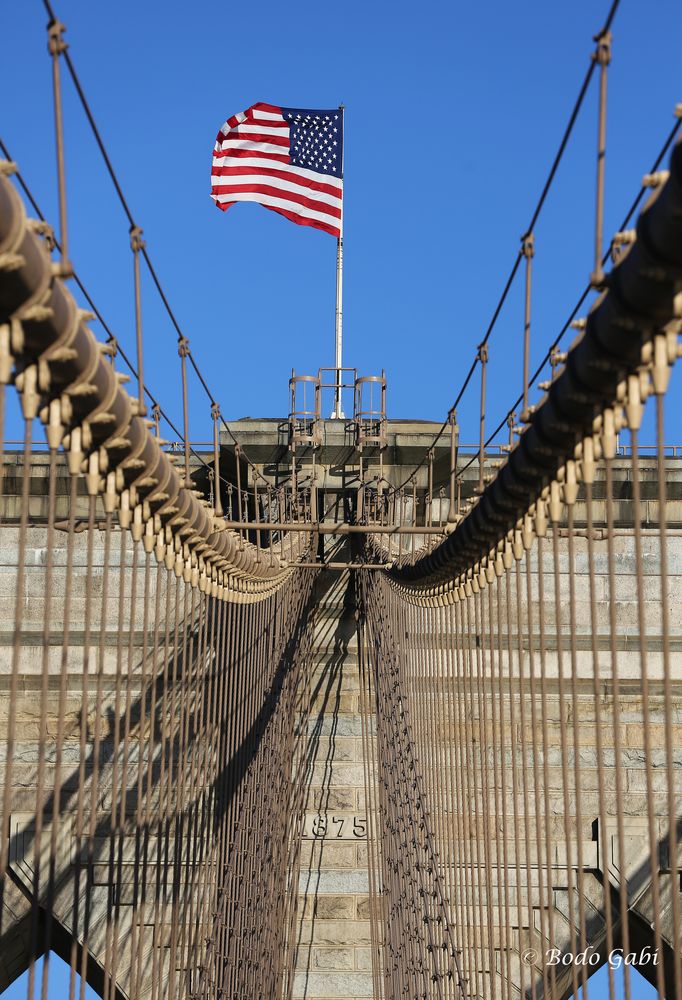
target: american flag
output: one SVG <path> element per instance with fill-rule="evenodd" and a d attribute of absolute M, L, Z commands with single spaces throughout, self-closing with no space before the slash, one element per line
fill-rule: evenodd
<path fill-rule="evenodd" d="M 229 118 L 218 133 L 213 155 L 211 195 L 219 208 L 225 210 L 238 201 L 255 202 L 281 214 L 297 224 L 310 226 L 340 237 L 342 233 L 343 114 L 341 109 L 315 110 L 274 106 L 258 102 L 245 111 Z"/>

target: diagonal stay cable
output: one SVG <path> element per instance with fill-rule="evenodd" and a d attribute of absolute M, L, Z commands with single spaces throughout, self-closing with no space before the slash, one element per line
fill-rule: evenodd
<path fill-rule="evenodd" d="M 133 377 L 137 379 L 137 371 L 135 366 L 121 346 L 119 340 L 113 332 L 79 276 L 74 270 L 73 279 L 91 310 L 106 333 L 109 341 L 115 344 L 117 356 L 121 358 Z M 17 169 L 13 175 L 34 212 L 41 222 L 50 225 L 21 172 Z M 181 442 L 185 440 L 183 434 L 169 416 L 146 384 L 145 394 L 154 407 L 158 407 L 159 413 L 165 422 Z M 14 163 L 12 156 L 4 141 L 0 137 L 0 151 L 7 161 Z M 212 468 L 190 443 L 190 452 L 206 469 Z M 60 244 L 52 230 L 50 236 L 56 250 L 60 250 Z M 230 481 L 221 476 L 220 481 L 227 485 Z M 201 380 L 201 376 L 195 366 Z"/>
<path fill-rule="evenodd" d="M 537 223 L 552 185 L 586 96 L 597 62 L 591 58 L 589 64 L 558 148 L 529 223 L 522 238 L 532 232 Z M 449 416 L 459 404 L 479 362 L 477 354 L 459 392 L 435 438 L 427 448 L 420 463 L 404 481 L 390 492 L 396 492 L 406 486 L 423 466 L 427 459 L 428 453 L 437 443 L 447 426 Z M 523 252 L 521 248 L 517 254 L 504 287 L 479 347 L 487 344 L 495 328 L 523 258 Z M 610 30 L 621 0 L 613 0 L 602 28 L 594 38 L 599 38 Z"/>
<path fill-rule="evenodd" d="M 90 106 L 67 48 L 63 54 L 69 73 L 109 175 L 130 226 L 134 228 L 137 224 L 128 203 Z M 180 340 L 186 339 L 181 326 L 172 308 L 146 247 L 142 247 L 141 250 L 151 277 L 170 320 Z M 199 369 L 198 364 L 190 352 L 188 356 L 191 364 L 212 404 L 216 401 Z M 255 465 L 239 444 L 241 454 L 256 476 L 262 478 Z M 42 0 L 50 19 L 57 21 L 57 16 L 50 0 Z M 221 421 L 235 444 L 239 443 L 225 421 L 221 413 Z"/>
<path fill-rule="evenodd" d="M 550 359 L 551 354 L 558 346 L 578 314 L 592 289 L 589 284 L 583 292 L 557 336 L 549 348 L 530 380 L 528 385 L 534 385 Z M 653 174 L 658 170 L 666 155 L 672 145 L 681 126 L 678 118 L 669 132 L 659 153 L 651 167 L 648 173 Z M 642 186 L 627 212 L 618 230 L 620 232 L 625 230 L 638 208 L 648 188 Z M 507 422 L 512 413 L 521 403 L 524 396 L 520 395 L 509 409 L 507 413 L 484 443 L 487 448 Z M 602 259 L 602 265 L 606 264 L 612 256 L 613 245 L 610 245 Z M 477 458 L 476 454 L 459 471 L 458 476 L 462 475 L 473 463 Z"/>

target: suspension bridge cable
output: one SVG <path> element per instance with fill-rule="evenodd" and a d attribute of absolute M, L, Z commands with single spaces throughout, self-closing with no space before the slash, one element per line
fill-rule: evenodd
<path fill-rule="evenodd" d="M 597 62 L 591 59 L 550 169 L 528 226 L 524 232 L 524 237 L 533 231 L 541 213 L 569 141 L 589 87 Z M 448 425 L 449 416 L 459 404 L 479 362 L 478 352 L 461 388 L 437 434 L 425 451 L 423 459 L 410 475 L 393 491 L 398 491 L 406 486 L 423 466 L 427 459 L 428 453 L 437 443 Z M 479 347 L 487 344 L 495 328 L 523 258 L 523 252 L 521 248 L 517 254 L 504 287 Z M 594 38 L 599 38 L 610 30 L 621 0 L 613 0 L 606 19 L 602 28 Z"/>
<path fill-rule="evenodd" d="M 115 170 L 72 60 L 67 49 L 63 54 L 68 70 L 87 119 L 113 185 L 130 226 L 133 227 L 137 225 Z M 147 265 L 150 275 L 169 318 L 180 340 L 187 339 L 169 301 L 146 247 L 142 247 L 141 251 Z M 255 464 L 251 461 L 227 424 L 221 413 L 221 422 L 235 444 L 239 446 L 242 455 L 256 477 L 263 479 Z M 187 356 L 200 382 L 212 404 L 216 401 L 190 350 Z M 50 0 L 43 0 L 44 6 L 50 18 L 54 21 L 58 20 Z"/>
<path fill-rule="evenodd" d="M 79 276 L 74 270 L 73 279 L 91 310 L 106 333 L 110 343 L 115 343 L 117 357 L 121 358 L 133 377 L 137 379 L 137 369 L 124 350 Z M 16 169 L 14 176 L 29 203 L 41 222 L 50 225 L 40 206 L 20 171 Z M 146 384 L 144 390 L 147 397 L 179 440 L 184 442 L 184 435 L 169 416 Z M 15 162 L 6 144 L 0 136 L 0 150 L 7 161 Z M 210 470 L 210 466 L 190 443 L 190 452 L 205 468 Z M 210 398 L 214 401 L 194 361 L 190 356 L 191 362 Z M 60 250 L 60 244 L 52 230 L 50 237 L 55 249 Z M 219 482 L 231 486 L 230 481 L 221 476 Z M 234 442 L 238 444 L 229 427 L 226 427 Z M 246 490 L 249 494 L 254 491 Z M 220 417 L 224 425 L 224 419 Z"/>
<path fill-rule="evenodd" d="M 582 107 L 597 63 L 591 59 L 556 153 L 525 233 L 532 232 L 540 216 Z M 64 54 L 68 70 L 110 177 L 130 225 L 137 225 L 124 194 L 72 60 L 67 50 Z M 439 441 L 448 425 L 450 415 L 458 406 L 468 387 L 479 362 L 478 352 L 469 369 L 455 400 L 451 406 L 446 417 L 420 462 L 406 479 L 391 492 L 396 492 L 405 487 L 425 464 L 429 452 Z M 495 328 L 523 258 L 523 252 L 519 249 L 480 346 L 487 344 Z M 154 284 L 179 339 L 184 339 L 183 330 L 172 308 L 145 246 L 142 252 Z M 189 360 L 211 404 L 217 403 L 190 349 L 188 353 Z M 613 0 L 602 29 L 594 38 L 600 38 L 611 28 L 621 0 Z M 240 445 L 241 454 L 256 476 L 262 478 L 261 474 Z M 240 444 L 221 413 L 221 423 L 235 444 Z M 46 11 L 52 19 L 56 21 L 56 14 L 50 0 L 43 0 Z M 561 338 L 572 321 L 573 316 L 558 337 Z M 589 291 L 588 287 L 577 308 L 581 305 Z M 533 384 L 539 374 L 538 370 L 529 384 Z M 631 208 L 630 216 L 637 206 L 638 199 Z M 504 425 L 504 419 L 495 432 Z M 544 358 L 541 368 L 547 362 Z"/>
<path fill-rule="evenodd" d="M 550 359 L 552 352 L 557 348 L 581 309 L 591 290 L 591 285 L 587 285 L 576 304 L 530 380 L 529 386 L 534 385 Z M 661 149 L 650 169 L 649 173 L 653 174 L 658 170 L 663 160 L 673 143 L 680 128 L 680 121 L 676 120 L 669 132 Z M 618 230 L 620 232 L 625 230 L 641 202 L 647 189 L 642 186 L 627 212 Z M 489 446 L 524 398 L 520 395 L 485 442 L 485 447 Z M 606 264 L 612 256 L 613 244 L 611 244 L 602 259 L 602 265 Z M 457 475 L 461 476 L 472 464 L 478 456 L 474 455 L 462 468 Z"/>
<path fill-rule="evenodd" d="M 125 213 L 131 226 L 135 225 L 135 221 L 131 212 L 99 131 L 67 49 L 63 54 L 73 82 L 109 174 Z M 50 0 L 43 0 L 44 6 L 50 18 L 54 21 L 59 21 Z"/>

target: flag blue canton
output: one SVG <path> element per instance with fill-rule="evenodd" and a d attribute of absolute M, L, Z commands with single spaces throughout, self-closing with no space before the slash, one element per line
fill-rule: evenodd
<path fill-rule="evenodd" d="M 324 174 L 340 178 L 344 175 L 342 165 L 343 133 L 343 115 L 341 109 L 323 110 L 314 110 L 282 107 L 282 114 L 290 129 L 290 163 Z"/>

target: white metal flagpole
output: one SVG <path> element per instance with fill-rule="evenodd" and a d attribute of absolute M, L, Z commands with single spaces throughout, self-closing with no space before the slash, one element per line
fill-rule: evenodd
<path fill-rule="evenodd" d="M 335 361 L 336 377 L 335 404 L 332 419 L 344 419 L 342 407 L 342 307 L 343 273 L 343 205 L 342 203 L 341 232 L 337 240 L 336 275 L 336 300 L 335 323 Z M 344 110 L 344 105 L 339 105 L 342 117 L 342 141 L 345 145 Z M 343 173 L 343 145 L 342 147 L 342 175 Z"/>
<path fill-rule="evenodd" d="M 341 235 L 337 241 L 336 282 L 336 311 L 335 334 L 335 357 L 336 379 L 335 402 L 333 418 L 340 419 L 344 417 L 341 400 L 342 370 L 342 296 L 343 260 L 343 239 Z"/>

